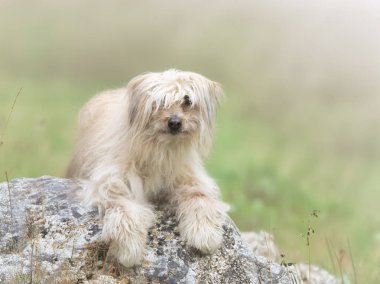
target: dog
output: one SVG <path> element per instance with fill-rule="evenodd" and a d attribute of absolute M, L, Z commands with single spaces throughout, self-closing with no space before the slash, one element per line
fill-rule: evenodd
<path fill-rule="evenodd" d="M 103 217 L 102 239 L 110 244 L 110 251 L 120 263 L 127 267 L 141 264 L 144 257 L 147 234 L 155 219 L 153 204 L 164 200 L 175 213 L 181 238 L 186 241 L 187 245 L 195 248 L 204 254 L 211 254 L 221 245 L 223 237 L 223 225 L 227 216 L 228 206 L 220 200 L 218 186 L 207 174 L 203 164 L 211 149 L 216 111 L 223 95 L 220 85 L 199 74 L 171 69 L 164 72 L 146 73 L 133 78 L 126 87 L 101 93 L 89 100 L 81 110 L 79 116 L 79 137 L 67 171 L 67 177 L 81 180 L 84 186 L 77 192 L 84 204 L 98 208 Z"/>

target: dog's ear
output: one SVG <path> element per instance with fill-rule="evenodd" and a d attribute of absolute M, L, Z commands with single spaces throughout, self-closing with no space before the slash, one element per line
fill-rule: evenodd
<path fill-rule="evenodd" d="M 209 88 L 209 92 L 211 96 L 215 101 L 215 105 L 218 107 L 224 97 L 224 94 L 221 86 L 220 83 L 214 81 L 210 81 Z"/>
<path fill-rule="evenodd" d="M 209 98 L 206 102 L 207 106 L 207 116 L 208 124 L 209 122 L 211 128 L 213 128 L 214 121 L 215 119 L 216 111 L 220 104 L 224 96 L 223 91 L 219 83 L 210 80 L 208 86 Z"/>
<path fill-rule="evenodd" d="M 132 126 L 132 125 L 135 120 L 137 113 L 137 107 L 136 105 L 132 105 L 130 108 L 129 115 L 129 125 Z"/>
<path fill-rule="evenodd" d="M 206 158 L 209 153 L 211 148 L 215 122 L 216 113 L 217 109 L 221 102 L 224 96 L 222 89 L 219 83 L 209 80 L 207 83 L 207 87 L 208 95 L 206 96 L 204 112 L 203 111 L 204 123 L 201 127 L 201 134 L 199 146 L 200 151 L 202 158 Z"/>
<path fill-rule="evenodd" d="M 143 90 L 142 86 L 144 81 L 146 78 L 147 74 L 143 74 L 136 77 L 132 79 L 129 83 L 127 87 L 127 90 L 129 98 L 129 108 L 128 113 L 129 121 L 129 125 L 132 126 L 136 120 L 140 106 L 142 97 L 143 95 Z"/>

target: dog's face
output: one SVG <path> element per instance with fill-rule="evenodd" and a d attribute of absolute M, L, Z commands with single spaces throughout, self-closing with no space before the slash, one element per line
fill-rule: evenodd
<path fill-rule="evenodd" d="M 135 134 L 139 134 L 159 142 L 175 142 L 184 143 L 185 141 L 196 144 L 203 156 L 207 154 L 211 144 L 215 113 L 222 92 L 218 84 L 196 73 L 173 70 L 160 73 L 150 73 L 139 76 L 133 79 L 128 85 L 128 96 L 130 96 L 129 113 L 130 130 Z"/>
<path fill-rule="evenodd" d="M 154 135 L 163 137 L 161 139 L 178 139 L 187 137 L 187 139 L 199 132 L 201 120 L 200 108 L 194 104 L 189 95 L 185 94 L 183 97 L 175 101 L 169 106 L 166 107 L 162 102 L 159 106 L 155 102 L 152 107 L 152 112 L 149 120 L 146 126 L 146 130 Z"/>

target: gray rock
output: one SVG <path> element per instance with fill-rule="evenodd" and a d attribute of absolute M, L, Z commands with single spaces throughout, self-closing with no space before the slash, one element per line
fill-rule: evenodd
<path fill-rule="evenodd" d="M 288 275 L 292 280 L 294 284 L 335 284 L 340 283 L 335 276 L 334 276 L 327 271 L 315 265 L 303 263 L 298 263 L 296 264 L 283 264 L 287 266 L 283 268 L 285 268 Z M 241 233 L 242 237 L 246 242 L 254 255 L 259 255 L 264 256 L 268 259 L 274 262 L 279 261 L 284 262 L 284 260 L 280 258 L 280 255 L 277 248 L 274 240 L 274 236 L 264 231 L 257 232 L 245 232 Z"/>
<path fill-rule="evenodd" d="M 45 176 L 37 179 L 24 178 L 13 180 L 9 183 L 0 183 L 0 277 L 0 283 L 55 283 L 60 282 L 75 283 L 129 283 L 292 283 L 287 269 L 261 256 L 254 256 L 243 240 L 232 221 L 228 221 L 224 227 L 224 237 L 223 246 L 213 255 L 202 256 L 199 252 L 186 246 L 180 237 L 175 219 L 167 208 L 156 208 L 157 221 L 154 227 L 150 230 L 147 242 L 147 252 L 143 265 L 128 269 L 120 265 L 107 255 L 108 245 L 100 241 L 102 225 L 96 210 L 85 209 L 70 194 L 77 184 L 69 180 Z"/>

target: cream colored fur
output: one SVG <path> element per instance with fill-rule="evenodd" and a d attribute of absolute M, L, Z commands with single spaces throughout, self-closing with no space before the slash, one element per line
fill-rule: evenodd
<path fill-rule="evenodd" d="M 133 78 L 125 88 L 104 92 L 91 99 L 80 111 L 79 122 L 79 137 L 67 173 L 67 177 L 80 179 L 83 183 L 83 189 L 78 192 L 84 203 L 90 206 L 97 206 L 104 216 L 103 239 L 111 242 L 111 251 L 124 266 L 132 266 L 140 263 L 143 259 L 148 229 L 153 225 L 155 219 L 152 205 L 153 201 L 168 202 L 175 211 L 178 219 L 180 234 L 189 246 L 195 247 L 204 253 L 211 253 L 219 247 L 222 241 L 222 225 L 226 217 L 227 206 L 219 200 L 219 190 L 216 184 L 206 173 L 203 163 L 211 148 L 215 113 L 222 94 L 219 85 L 196 73 L 173 70 L 169 70 L 161 73 L 148 73 Z M 169 131 L 168 120 L 174 115 L 181 119 L 182 126 L 179 132 L 174 134 Z"/>

